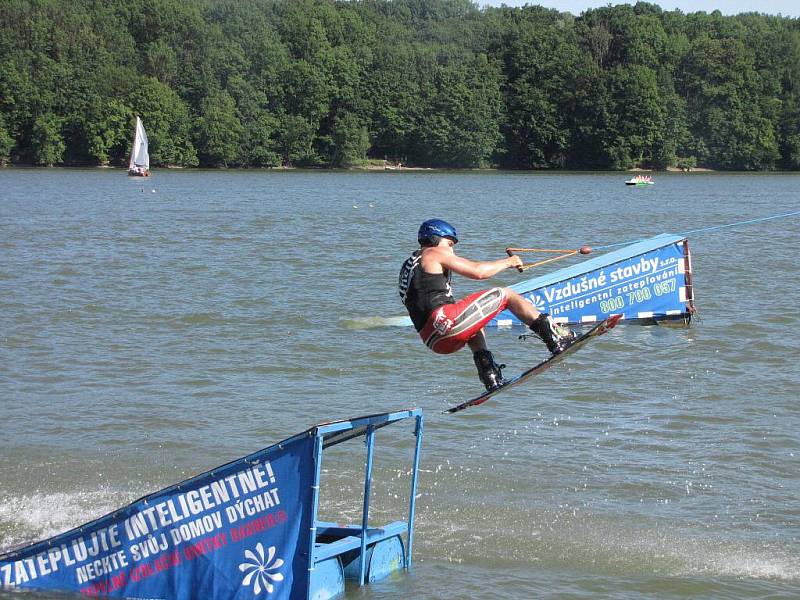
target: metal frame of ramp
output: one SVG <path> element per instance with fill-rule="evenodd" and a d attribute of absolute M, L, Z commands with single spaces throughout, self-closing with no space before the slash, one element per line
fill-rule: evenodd
<path fill-rule="evenodd" d="M 356 579 L 360 585 L 378 580 L 401 568 L 410 569 L 412 559 L 413 529 L 419 461 L 423 428 L 423 415 L 420 408 L 398 412 L 380 414 L 323 424 L 311 430 L 315 436 L 312 529 L 310 551 L 312 558 L 309 573 L 309 597 L 318 600 L 335 597 L 344 591 L 344 579 Z M 415 445 L 412 465 L 407 521 L 395 521 L 382 527 L 369 527 L 369 516 L 373 462 L 375 447 L 375 434 L 378 429 L 411 418 L 415 419 Z M 343 525 L 318 520 L 321 464 L 325 448 L 359 437 L 365 437 L 366 460 L 361 521 L 359 525 Z M 402 539 L 403 532 L 406 536 L 405 546 Z"/>

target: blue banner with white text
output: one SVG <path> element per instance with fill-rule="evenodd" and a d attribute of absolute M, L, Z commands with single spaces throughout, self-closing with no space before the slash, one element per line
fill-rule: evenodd
<path fill-rule="evenodd" d="M 626 320 L 643 319 L 657 319 L 691 314 L 691 290 L 687 278 L 690 263 L 684 239 L 631 257 L 623 258 L 584 273 L 545 285 L 518 291 L 540 311 L 549 313 L 557 322 L 576 323 L 600 321 L 613 314 L 622 314 Z M 510 325 L 520 323 L 509 311 L 504 311 L 491 323 L 497 325 Z"/>
<path fill-rule="evenodd" d="M 0 556 L 0 587 L 74 591 L 86 596 L 171 600 L 208 599 L 218 600 L 303 598 L 307 597 L 314 466 L 314 436 L 300 435 L 146 497 L 77 529 Z"/>

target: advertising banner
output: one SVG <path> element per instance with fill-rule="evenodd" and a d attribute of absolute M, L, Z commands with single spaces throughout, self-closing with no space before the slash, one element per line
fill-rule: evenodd
<path fill-rule="evenodd" d="M 627 320 L 661 318 L 689 314 L 691 310 L 691 287 L 688 283 L 689 258 L 685 239 L 647 249 L 647 245 L 637 244 L 626 251 L 618 251 L 559 272 L 561 279 L 542 277 L 512 287 L 530 301 L 539 311 L 549 313 L 557 322 L 576 323 L 601 321 L 612 314 L 623 314 Z M 492 324 L 500 326 L 518 324 L 518 320 L 508 311 L 503 311 Z"/>
<path fill-rule="evenodd" d="M 151 599 L 256 599 L 303 598 L 307 595 L 314 467 L 314 437 L 308 434 L 300 435 L 139 500 L 115 512 L 74 530 L 0 556 L 0 587 L 75 591 L 87 596 Z"/>

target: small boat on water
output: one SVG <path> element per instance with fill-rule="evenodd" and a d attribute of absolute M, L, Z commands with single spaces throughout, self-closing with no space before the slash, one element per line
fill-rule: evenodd
<path fill-rule="evenodd" d="M 655 182 L 653 181 L 651 176 L 641 175 L 637 175 L 624 182 L 626 185 L 633 186 L 639 186 L 654 185 Z"/>
<path fill-rule="evenodd" d="M 143 125 L 141 119 L 137 115 L 135 132 L 128 169 L 128 175 L 133 176 L 150 177 L 148 145 L 148 139 Z"/>

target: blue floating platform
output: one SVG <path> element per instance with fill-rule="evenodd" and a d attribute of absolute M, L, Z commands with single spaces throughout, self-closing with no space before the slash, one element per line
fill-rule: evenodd
<path fill-rule="evenodd" d="M 344 593 L 345 578 L 355 579 L 361 585 L 384 578 L 390 573 L 411 567 L 416 490 L 423 425 L 422 410 L 414 409 L 366 416 L 321 424 L 269 447 L 142 498 L 118 510 L 62 534 L 0 555 L 0 587 L 77 592 L 87 596 L 120 598 L 137 597 L 168 600 L 231 600 L 245 598 L 311 598 L 325 600 Z M 407 518 L 378 527 L 368 523 L 376 433 L 379 429 L 404 421 L 413 422 L 415 441 L 411 470 Z M 317 521 L 321 467 L 325 448 L 362 437 L 366 445 L 366 463 L 360 523 L 349 525 Z"/>

